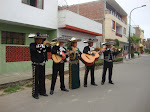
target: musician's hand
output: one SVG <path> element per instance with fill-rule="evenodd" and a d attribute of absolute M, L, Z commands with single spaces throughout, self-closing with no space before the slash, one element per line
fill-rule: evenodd
<path fill-rule="evenodd" d="M 51 46 L 50 42 L 46 40 L 43 42 L 43 46 L 45 46 L 47 43 L 50 47 Z"/>
<path fill-rule="evenodd" d="M 113 46 L 113 47 L 110 48 L 113 50 L 117 49 Z"/>

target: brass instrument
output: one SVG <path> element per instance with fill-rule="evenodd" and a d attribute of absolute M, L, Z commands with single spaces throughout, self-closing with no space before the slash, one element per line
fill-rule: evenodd
<path fill-rule="evenodd" d="M 51 46 L 57 45 L 56 44 L 56 42 L 50 42 Z"/>
<path fill-rule="evenodd" d="M 54 45 L 59 46 L 59 42 L 57 41 L 55 42 L 50 42 L 46 45 L 50 45 L 49 44 L 52 46 L 56 46 Z"/>
<path fill-rule="evenodd" d="M 57 44 L 56 42 L 50 42 L 46 40 L 47 41 L 46 45 L 49 46 L 53 46 Z"/>

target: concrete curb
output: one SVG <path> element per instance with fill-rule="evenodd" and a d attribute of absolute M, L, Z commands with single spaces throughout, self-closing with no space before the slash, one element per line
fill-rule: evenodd
<path fill-rule="evenodd" d="M 6 88 L 10 86 L 17 85 L 23 85 L 31 82 L 32 80 L 32 78 L 28 78 L 30 79 L 26 79 L 13 82 L 5 83 L 4 84 L 0 84 L 0 90 Z M 103 69 L 103 65 L 99 66 L 97 66 L 96 65 L 95 70 L 102 69 Z M 122 61 L 120 62 L 114 62 L 114 64 L 119 64 L 124 62 Z M 67 72 L 66 70 L 64 74 L 66 74 L 64 75 L 69 74 L 69 70 L 67 70 Z M 81 67 L 80 69 L 81 71 L 86 69 L 84 68 L 86 67 Z M 51 74 L 47 75 L 46 74 L 46 78 L 49 76 L 53 75 Z"/>

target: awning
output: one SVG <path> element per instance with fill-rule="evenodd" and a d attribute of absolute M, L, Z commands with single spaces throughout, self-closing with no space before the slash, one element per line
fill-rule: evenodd
<path fill-rule="evenodd" d="M 97 36 L 102 36 L 102 34 L 90 31 L 83 29 L 73 26 L 69 25 L 64 25 L 66 26 L 61 28 L 66 29 L 79 32 L 85 33 Z"/>

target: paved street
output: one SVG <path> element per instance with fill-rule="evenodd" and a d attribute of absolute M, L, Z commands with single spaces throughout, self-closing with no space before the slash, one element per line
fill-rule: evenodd
<path fill-rule="evenodd" d="M 138 58 L 119 64 L 114 65 L 113 78 L 114 83 L 115 81 L 115 85 L 109 85 L 106 81 L 105 85 L 101 86 L 100 84 L 102 72 L 102 70 L 95 70 L 96 82 L 99 86 L 98 87 L 94 87 L 90 85 L 90 81 L 89 79 L 89 84 L 87 88 L 83 88 L 83 77 L 84 71 L 81 71 L 81 84 L 82 84 L 80 89 L 72 90 L 71 89 L 69 93 L 67 93 L 60 91 L 59 86 L 59 78 L 57 81 L 56 89 L 54 94 L 53 96 L 43 97 L 41 95 L 39 100 L 36 100 L 31 97 L 31 88 L 29 88 L 20 92 L 15 93 L 8 95 L 0 97 L 0 112 L 150 112 L 150 60 L 150 56 L 146 55 L 141 56 L 143 57 Z M 47 89 L 47 93 L 49 93 L 50 83 L 49 79 L 46 82 Z M 68 88 L 68 76 L 67 74 L 65 79 L 67 88 Z"/>

